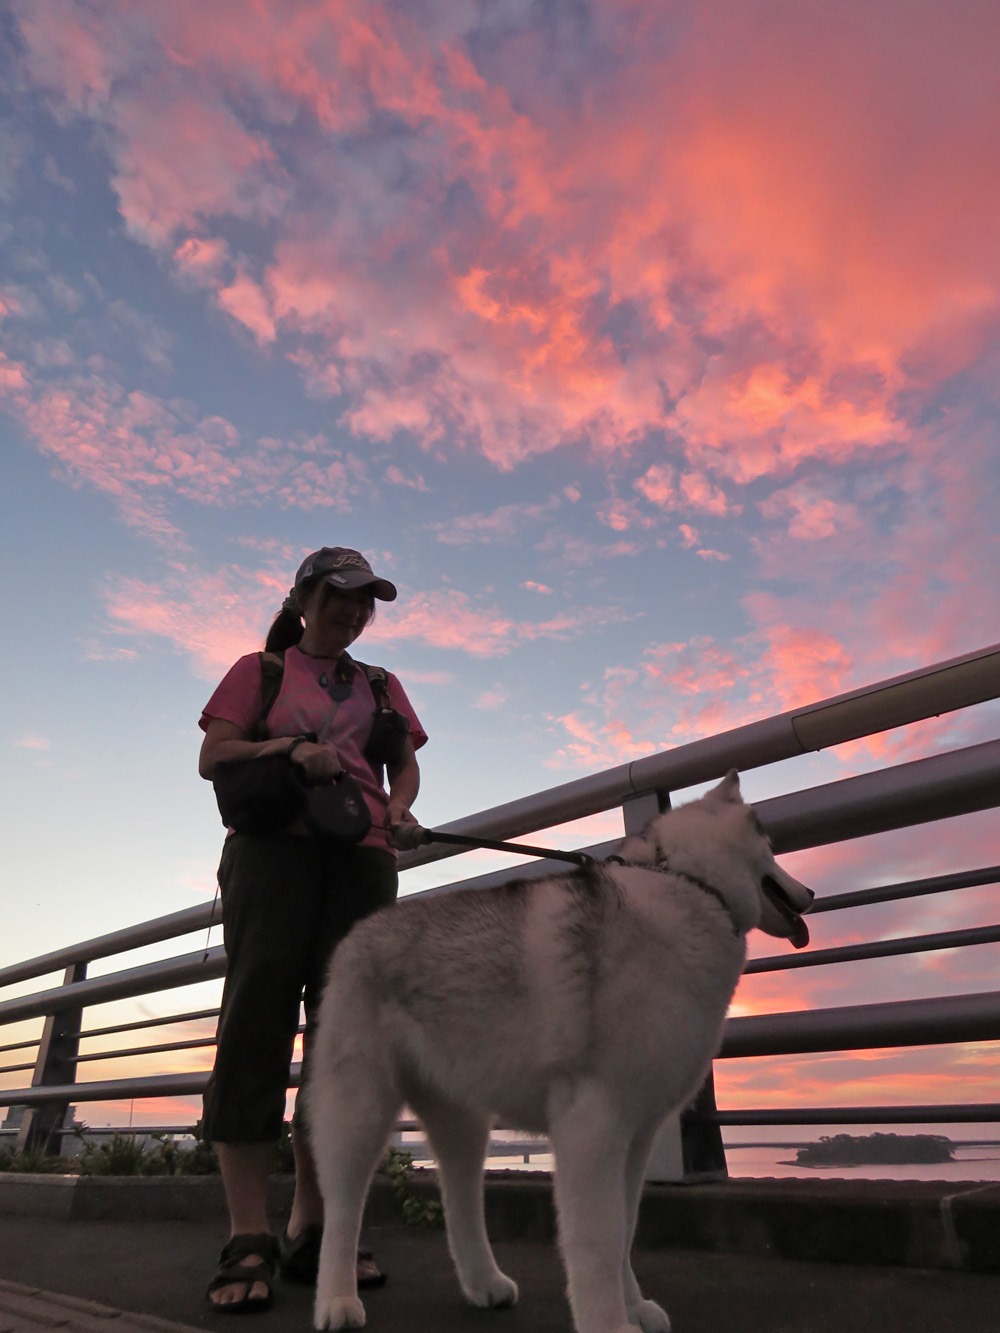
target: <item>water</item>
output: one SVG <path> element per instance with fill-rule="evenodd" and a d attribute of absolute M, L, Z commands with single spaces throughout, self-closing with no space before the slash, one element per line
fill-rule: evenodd
<path fill-rule="evenodd" d="M 797 1144 L 727 1144 L 726 1149 L 728 1171 L 731 1179 L 859 1179 L 949 1181 L 954 1182 L 1000 1182 L 1000 1143 L 964 1143 L 955 1139 L 955 1159 L 949 1163 L 881 1164 L 827 1167 L 800 1166 L 795 1160 Z M 553 1159 L 545 1141 L 530 1145 L 519 1136 L 494 1130 L 493 1140 L 495 1144 L 506 1139 L 517 1140 L 517 1147 L 530 1148 L 530 1160 L 524 1161 L 521 1153 L 491 1157 L 486 1164 L 488 1170 L 552 1171 Z"/>
<path fill-rule="evenodd" d="M 966 1143 L 954 1137 L 955 1157 L 952 1162 L 908 1164 L 877 1164 L 853 1166 L 811 1167 L 799 1165 L 795 1160 L 797 1147 L 812 1140 L 804 1138 L 797 1143 L 726 1143 L 727 1170 L 731 1179 L 859 1179 L 948 1181 L 955 1182 L 1000 1182 L 1000 1142 Z M 531 1139 L 514 1131 L 494 1130 L 491 1137 L 495 1152 L 503 1144 L 504 1152 L 487 1158 L 486 1169 L 492 1171 L 509 1170 L 551 1172 L 554 1164 L 547 1139 Z M 419 1132 L 404 1134 L 402 1146 L 412 1153 L 420 1165 L 428 1164 L 429 1159 L 426 1141 Z M 940 1128 L 931 1127 L 926 1132 L 941 1133 Z"/>

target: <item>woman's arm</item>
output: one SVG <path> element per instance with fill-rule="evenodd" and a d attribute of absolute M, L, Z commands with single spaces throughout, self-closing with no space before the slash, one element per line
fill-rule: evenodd
<path fill-rule="evenodd" d="M 222 762 L 253 759 L 287 752 L 297 739 L 293 737 L 279 737 L 258 741 L 248 739 L 244 730 L 234 723 L 213 717 L 209 722 L 199 755 L 199 775 L 208 780 L 212 780 L 217 765 Z M 309 782 L 317 785 L 329 782 L 341 771 L 341 765 L 334 745 L 299 741 L 295 746 L 293 761 L 301 765 Z"/>
<path fill-rule="evenodd" d="M 274 738 L 263 741 L 253 741 L 248 739 L 244 730 L 234 723 L 214 717 L 209 722 L 200 750 L 198 770 L 201 777 L 208 780 L 213 778 L 216 765 L 221 762 L 251 759 L 284 752 L 291 744 L 290 738 L 284 737 Z"/>
<path fill-rule="evenodd" d="M 419 768 L 412 739 L 408 736 L 405 741 L 403 757 L 397 765 L 387 765 L 389 800 L 385 817 L 385 827 L 392 841 L 396 841 L 395 835 L 402 825 L 416 825 L 417 821 L 411 813 L 410 808 L 419 792 L 420 780 Z M 398 844 L 402 846 L 408 845 L 402 841 Z"/>

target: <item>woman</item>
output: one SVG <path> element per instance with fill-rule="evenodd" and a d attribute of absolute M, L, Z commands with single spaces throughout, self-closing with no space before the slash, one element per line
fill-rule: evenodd
<path fill-rule="evenodd" d="M 416 824 L 409 811 L 420 786 L 415 751 L 427 738 L 399 682 L 389 673 L 386 684 L 398 732 L 408 730 L 385 768 L 389 788 L 383 785 L 381 764 L 364 757 L 377 705 L 368 676 L 347 652 L 374 617 L 374 599 L 393 601 L 398 593 L 356 550 L 326 547 L 306 558 L 268 636 L 265 652 L 283 654 L 280 688 L 260 728 L 265 701 L 261 655 L 246 655 L 232 667 L 203 711 L 199 773 L 211 781 L 219 763 L 287 754 L 311 786 L 331 783 L 343 769 L 360 784 L 372 819 L 370 830 L 356 846 L 314 836 L 301 817 L 277 834 L 229 833 L 219 869 L 227 965 L 213 1074 L 205 1092 L 204 1135 L 216 1145 L 230 1217 L 231 1236 L 207 1291 L 208 1302 L 219 1312 L 236 1313 L 269 1306 L 276 1265 L 287 1280 L 314 1281 L 322 1226 L 322 1201 L 306 1136 L 293 1130 L 296 1180 L 288 1227 L 280 1245 L 269 1232 L 265 1190 L 283 1120 L 293 1045 L 304 998 L 303 1081 L 308 1075 L 310 1033 L 327 964 L 334 947 L 357 920 L 395 900 L 398 886 L 393 844 L 401 826 Z M 359 1254 L 359 1283 L 372 1286 L 384 1280 L 367 1251 Z"/>

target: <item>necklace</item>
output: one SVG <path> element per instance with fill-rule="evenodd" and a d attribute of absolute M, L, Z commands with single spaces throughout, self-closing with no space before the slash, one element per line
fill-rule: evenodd
<path fill-rule="evenodd" d="M 320 687 L 324 689 L 332 700 L 339 703 L 350 697 L 352 692 L 353 664 L 345 653 L 337 660 L 332 676 L 325 670 L 320 673 L 318 680 Z"/>

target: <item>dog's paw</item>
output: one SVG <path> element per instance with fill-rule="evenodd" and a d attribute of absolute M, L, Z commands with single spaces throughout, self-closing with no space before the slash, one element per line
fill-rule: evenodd
<path fill-rule="evenodd" d="M 629 1308 L 629 1316 L 641 1329 L 643 1333 L 670 1333 L 671 1325 L 668 1315 L 655 1301 L 641 1299 L 634 1308 Z"/>
<path fill-rule="evenodd" d="M 337 1296 L 326 1298 L 317 1295 L 314 1313 L 314 1327 L 322 1333 L 332 1333 L 336 1330 L 363 1328 L 366 1321 L 365 1310 L 361 1301 L 355 1297 Z"/>
<path fill-rule="evenodd" d="M 508 1308 L 515 1305 L 519 1295 L 517 1284 L 497 1269 L 494 1274 L 484 1283 L 473 1289 L 466 1290 L 465 1294 L 470 1303 L 478 1308 Z"/>

